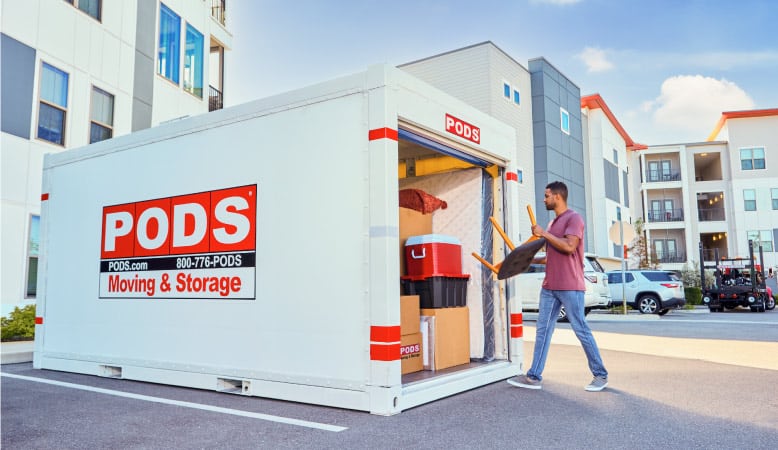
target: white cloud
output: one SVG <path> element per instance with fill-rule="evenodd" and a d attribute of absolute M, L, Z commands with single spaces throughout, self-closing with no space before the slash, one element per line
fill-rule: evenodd
<path fill-rule="evenodd" d="M 604 72 L 610 70 L 614 67 L 614 64 L 607 58 L 605 50 L 592 47 L 587 47 L 575 57 L 582 60 L 586 64 L 588 72 Z"/>
<path fill-rule="evenodd" d="M 689 141 L 703 141 L 716 123 L 722 112 L 726 111 L 751 109 L 755 108 L 755 103 L 747 93 L 734 83 L 724 79 L 716 79 L 699 75 L 679 75 L 667 79 L 662 83 L 660 95 L 655 100 L 643 103 L 642 107 L 645 112 L 650 112 L 653 108 L 653 116 L 654 126 L 661 130 L 682 132 L 697 137 Z"/>

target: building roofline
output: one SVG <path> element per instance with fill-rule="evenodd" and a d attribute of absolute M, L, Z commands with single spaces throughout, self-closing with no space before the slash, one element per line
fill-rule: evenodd
<path fill-rule="evenodd" d="M 400 68 L 440 57 L 470 49 L 482 46 L 486 46 L 490 45 L 496 49 L 512 61 L 528 72 L 529 72 L 528 68 L 526 67 L 498 46 L 492 40 L 488 40 L 479 43 L 448 51 L 416 60 L 398 65 L 397 67 Z"/>
<path fill-rule="evenodd" d="M 538 57 L 532 58 L 528 60 L 528 64 L 533 61 L 544 61 L 558 72 L 563 76 L 572 84 L 578 88 L 580 91 L 580 86 L 569 78 L 568 76 L 552 63 L 549 60 L 542 56 Z"/>
<path fill-rule="evenodd" d="M 769 109 L 746 110 L 723 112 L 719 120 L 711 133 L 705 141 L 714 141 L 717 137 L 723 127 L 728 119 L 763 117 L 778 115 L 778 108 L 773 108 Z"/>
<path fill-rule="evenodd" d="M 646 144 L 635 143 L 622 126 L 599 93 L 596 93 L 591 95 L 581 97 L 581 108 L 587 108 L 591 110 L 596 109 L 601 109 L 605 115 L 620 135 L 624 140 L 628 150 L 643 150 L 647 148 Z"/>

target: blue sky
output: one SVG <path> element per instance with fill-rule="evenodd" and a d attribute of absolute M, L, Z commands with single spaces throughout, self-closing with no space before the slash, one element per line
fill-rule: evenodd
<path fill-rule="evenodd" d="M 661 144 L 704 141 L 723 111 L 778 108 L 778 36 L 774 31 L 778 24 L 778 2 L 771 0 L 495 0 L 472 1 L 416 0 L 379 1 L 375 0 L 234 0 L 227 2 L 229 27 L 234 36 L 233 49 L 226 55 L 225 98 L 229 106 L 364 70 L 376 62 L 397 65 L 488 40 L 492 41 L 526 67 L 528 59 L 543 56 L 581 88 L 582 95 L 600 93 L 633 140 L 648 144 Z"/>

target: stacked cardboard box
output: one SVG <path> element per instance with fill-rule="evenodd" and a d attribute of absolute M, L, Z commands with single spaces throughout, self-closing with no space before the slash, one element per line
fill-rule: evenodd
<path fill-rule="evenodd" d="M 400 296 L 400 302 L 401 322 L 400 326 L 401 330 L 401 345 L 400 349 L 401 359 L 402 374 L 410 373 L 419 371 L 423 369 L 422 352 L 422 336 L 420 332 L 420 307 L 418 294 L 409 296 Z"/>

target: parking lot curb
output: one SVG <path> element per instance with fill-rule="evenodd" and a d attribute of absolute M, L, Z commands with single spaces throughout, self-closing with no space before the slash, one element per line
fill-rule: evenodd
<path fill-rule="evenodd" d="M 11 364 L 29 362 L 33 360 L 34 341 L 15 341 L 13 342 L 4 342 L 0 343 L 0 364 Z"/>

